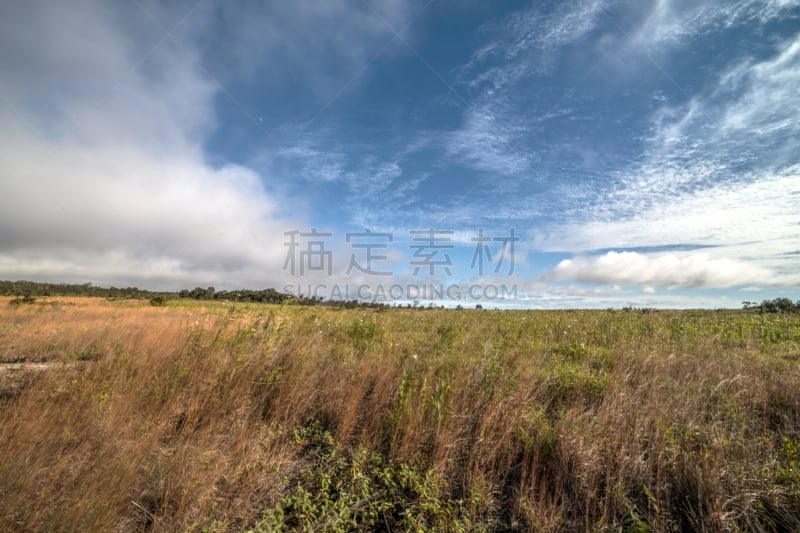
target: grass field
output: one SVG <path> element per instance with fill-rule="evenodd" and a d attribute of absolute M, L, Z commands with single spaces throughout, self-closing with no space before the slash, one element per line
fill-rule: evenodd
<path fill-rule="evenodd" d="M 0 303 L 0 468 L 0 531 L 187 531 L 538 531 L 800 531 L 800 316 L 739 311 L 506 311 L 390 309 L 382 310 L 173 301 L 161 308 L 143 302 L 77 298 L 49 298 L 15 306 L 0 298 Z"/>

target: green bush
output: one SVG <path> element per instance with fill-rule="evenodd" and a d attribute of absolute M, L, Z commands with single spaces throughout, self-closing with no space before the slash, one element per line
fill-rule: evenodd
<path fill-rule="evenodd" d="M 8 302 L 10 305 L 31 304 L 36 303 L 36 298 L 28 294 L 21 297 L 14 298 Z"/>
<path fill-rule="evenodd" d="M 162 295 L 151 297 L 149 301 L 151 306 L 165 306 L 167 302 L 167 300 L 166 296 Z"/>
<path fill-rule="evenodd" d="M 471 531 L 476 529 L 466 516 L 466 508 L 462 501 L 445 498 L 447 483 L 432 472 L 422 473 L 407 464 L 388 462 L 379 454 L 360 447 L 353 452 L 336 443 L 334 437 L 317 424 L 295 431 L 295 444 L 301 447 L 309 462 L 275 507 L 266 511 L 251 531 L 256 532 L 303 531 L 324 531 L 328 532 L 389 530 L 420 531 L 424 530 Z"/>

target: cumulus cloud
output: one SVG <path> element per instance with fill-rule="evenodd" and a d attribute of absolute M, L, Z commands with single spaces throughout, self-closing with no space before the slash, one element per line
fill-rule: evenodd
<path fill-rule="evenodd" d="M 679 253 L 646 254 L 635 252 L 611 252 L 602 255 L 589 257 L 580 256 L 561 261 L 548 277 L 557 281 L 571 280 L 592 283 L 614 283 L 648 285 L 655 285 L 670 288 L 724 288 L 756 282 L 771 285 L 793 284 L 798 282 L 797 275 L 792 279 L 780 279 L 768 270 L 755 265 L 722 257 L 714 257 L 708 253 Z"/>
<path fill-rule="evenodd" d="M 217 107 L 221 99 L 241 112 L 241 121 L 253 121 L 253 112 L 227 88 L 257 78 L 264 87 L 298 87 L 310 94 L 314 110 L 327 101 L 370 62 L 377 50 L 390 55 L 397 34 L 412 41 L 407 26 L 414 2 L 392 0 L 375 5 L 355 4 L 342 0 L 289 3 L 261 2 L 232 5 L 216 2 L 146 0 L 127 4 L 91 0 L 69 5 L 36 0 L 4 4 L 0 18 L 0 171 L 0 278 L 29 278 L 179 288 L 191 284 L 213 283 L 219 287 L 280 285 L 285 276 L 282 267 L 287 252 L 283 232 L 307 227 L 301 201 L 268 192 L 283 188 L 276 178 L 239 164 L 211 164 L 207 159 L 207 143 L 218 127 Z M 400 173 L 397 166 L 372 164 L 373 183 L 389 182 Z M 302 144 L 279 147 L 288 153 L 307 157 L 308 148 Z M 328 179 L 336 179 L 340 171 L 337 160 L 328 160 Z"/>
<path fill-rule="evenodd" d="M 110 4 L 89 2 L 71 6 L 33 2 L 6 6 L 14 12 L 0 18 L 0 67 L 5 74 L 0 82 L 0 171 L 3 193 L 0 200 L 0 277 L 80 281 L 178 288 L 190 283 L 270 285 L 276 281 L 284 254 L 282 230 L 294 222 L 279 211 L 279 201 L 267 194 L 258 173 L 238 165 L 212 167 L 204 161 L 202 144 L 215 123 L 213 102 L 218 87 L 205 75 L 197 51 L 162 38 L 142 13 L 116 11 Z M 148 8 L 160 14 L 154 4 Z"/>
<path fill-rule="evenodd" d="M 161 160 L 136 148 L 95 148 L 87 152 L 70 145 L 12 141 L 5 144 L 7 154 L 0 158 L 0 166 L 5 174 L 4 194 L 0 200 L 0 226 L 7 228 L 0 243 L 0 252 L 21 260 L 20 269 L 24 271 L 24 258 L 66 253 L 75 262 L 76 272 L 81 270 L 81 252 L 94 257 L 112 252 L 122 261 L 149 258 L 174 262 L 172 272 L 185 274 L 218 272 L 215 278 L 230 274 L 241 275 L 241 269 L 262 268 L 261 276 L 266 276 L 281 243 L 273 238 L 279 227 L 276 205 L 266 194 L 257 175 L 244 167 L 228 166 L 215 170 L 190 157 L 176 155 L 168 160 Z M 89 259 L 93 267 L 84 272 L 85 276 L 102 275 L 105 266 Z M 130 277 L 142 277 L 142 270 L 131 270 Z M 120 265 L 104 265 L 113 269 Z"/>

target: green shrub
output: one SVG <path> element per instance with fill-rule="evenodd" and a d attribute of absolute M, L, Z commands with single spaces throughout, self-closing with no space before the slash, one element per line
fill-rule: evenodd
<path fill-rule="evenodd" d="M 353 345 L 360 349 L 364 349 L 375 339 L 380 335 L 380 326 L 374 318 L 366 320 L 359 318 L 348 325 L 344 331 L 345 336 L 352 341 Z"/>
<path fill-rule="evenodd" d="M 466 516 L 466 509 L 462 501 L 445 498 L 447 483 L 432 472 L 421 473 L 406 463 L 388 462 L 379 454 L 360 447 L 353 452 L 336 443 L 334 437 L 317 424 L 295 431 L 295 444 L 301 447 L 308 464 L 276 505 L 264 513 L 252 531 L 258 532 L 299 531 L 373 531 L 377 529 L 413 531 L 431 530 L 466 531 L 475 529 Z"/>
<path fill-rule="evenodd" d="M 16 297 L 9 301 L 9 305 L 32 304 L 36 302 L 36 298 L 28 294 L 21 297 Z"/>

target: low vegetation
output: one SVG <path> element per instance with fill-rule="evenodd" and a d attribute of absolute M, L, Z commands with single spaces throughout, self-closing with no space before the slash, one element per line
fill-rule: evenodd
<path fill-rule="evenodd" d="M 743 302 L 744 309 L 754 310 L 766 313 L 800 313 L 800 300 L 793 302 L 788 298 L 782 297 L 763 301 L 759 304 L 747 301 Z"/>
<path fill-rule="evenodd" d="M 29 373 L 0 395 L 0 530 L 189 531 L 800 531 L 800 314 L 735 311 L 528 311 L 369 309 L 239 303 L 168 298 L 140 300 L 40 296 L 27 305 L 0 304 L 0 389 L 7 373 Z"/>
<path fill-rule="evenodd" d="M 316 305 L 322 302 L 318 298 L 298 296 L 282 293 L 272 288 L 257 290 L 244 289 L 228 291 L 216 291 L 214 287 L 203 288 L 197 287 L 191 290 L 185 289 L 178 292 L 160 291 L 152 291 L 131 287 L 122 288 L 114 287 L 100 287 L 90 284 L 43 283 L 22 280 L 16 281 L 0 281 L 0 296 L 16 296 L 12 303 L 29 303 L 30 299 L 39 296 L 91 296 L 109 299 L 149 299 L 153 305 L 164 305 L 167 300 L 180 298 L 184 299 L 271 303 L 291 303 L 303 305 Z M 347 302 L 353 304 L 357 302 Z"/>

